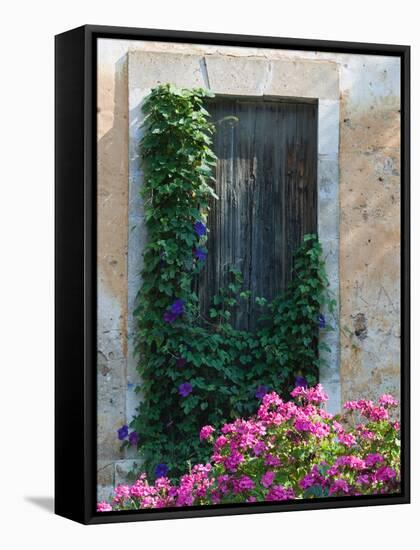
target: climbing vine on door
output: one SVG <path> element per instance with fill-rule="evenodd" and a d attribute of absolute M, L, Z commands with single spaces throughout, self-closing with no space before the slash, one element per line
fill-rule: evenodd
<path fill-rule="evenodd" d="M 293 274 L 285 289 L 270 301 L 243 288 L 243 276 L 239 265 L 227 266 L 227 284 L 208 297 L 209 305 L 206 315 L 200 305 L 197 282 L 208 258 L 207 238 L 213 229 L 209 223 L 210 208 L 218 198 L 214 190 L 214 169 L 217 159 L 212 149 L 212 138 L 215 128 L 205 107 L 211 94 L 203 89 L 178 89 L 168 83 L 152 90 L 143 105 L 145 132 L 140 146 L 144 183 L 142 190 L 148 239 L 144 252 L 144 263 L 134 316 L 136 321 L 135 347 L 141 383 L 138 387 L 139 406 L 130 426 L 138 436 L 137 446 L 143 462 L 142 470 L 160 476 L 164 468 L 175 479 L 187 464 L 209 460 L 207 447 L 199 442 L 197 435 L 203 425 L 221 426 L 226 421 L 254 413 L 266 391 L 273 390 L 284 395 L 294 386 L 296 377 L 309 384 L 316 382 L 321 361 L 319 351 L 327 346 L 318 340 L 319 330 L 330 330 L 328 316 L 320 312 L 333 311 L 335 303 L 329 293 L 321 246 L 315 234 L 305 234 L 294 253 Z M 255 330 L 242 330 L 233 326 L 231 319 L 243 301 L 253 301 L 259 305 L 261 314 Z"/>

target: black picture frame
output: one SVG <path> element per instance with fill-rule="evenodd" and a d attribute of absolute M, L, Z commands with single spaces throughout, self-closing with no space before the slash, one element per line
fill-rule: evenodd
<path fill-rule="evenodd" d="M 55 63 L 56 68 L 55 91 L 56 136 L 55 161 L 55 250 L 56 256 L 55 275 L 55 514 L 86 524 L 243 514 L 410 503 L 410 211 L 410 46 L 189 32 L 86 25 L 55 36 Z M 401 493 L 393 495 L 316 499 L 298 502 L 241 504 L 189 507 L 173 509 L 96 513 L 96 199 L 96 43 L 98 38 L 113 38 L 242 46 L 398 56 L 401 60 L 401 195 L 401 304 L 401 416 L 402 436 Z"/>

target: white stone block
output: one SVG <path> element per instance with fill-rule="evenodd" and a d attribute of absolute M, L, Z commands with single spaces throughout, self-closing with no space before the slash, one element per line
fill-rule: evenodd
<path fill-rule="evenodd" d="M 320 100 L 318 108 L 318 151 L 319 155 L 334 156 L 338 154 L 339 150 L 339 101 L 333 100 Z"/>
<path fill-rule="evenodd" d="M 341 412 L 341 386 L 339 382 L 332 382 L 324 381 L 323 382 L 321 378 L 321 383 L 329 398 L 326 404 L 326 410 L 331 414 L 335 415 Z"/>
<path fill-rule="evenodd" d="M 316 60 L 292 60 L 273 60 L 271 63 L 271 75 L 264 92 L 266 95 L 288 97 L 339 100 L 339 77 L 338 66 L 334 63 Z"/>
<path fill-rule="evenodd" d="M 163 52 L 131 51 L 128 55 L 128 60 L 129 90 L 136 88 L 144 90 L 153 88 L 161 84 L 170 83 L 178 87 L 192 88 L 197 87 L 205 87 L 205 82 L 201 65 L 202 56 L 198 55 Z"/>
<path fill-rule="evenodd" d="M 244 58 L 229 56 L 206 56 L 205 60 L 210 88 L 215 94 L 224 94 L 252 96 L 263 96 L 265 83 L 268 75 L 269 67 L 269 61 L 259 58 Z"/>

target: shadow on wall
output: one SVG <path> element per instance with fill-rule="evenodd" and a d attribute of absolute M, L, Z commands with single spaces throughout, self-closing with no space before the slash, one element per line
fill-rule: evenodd
<path fill-rule="evenodd" d="M 128 155 L 127 151 L 128 103 L 127 72 L 127 56 L 125 55 L 115 63 L 113 74 L 106 73 L 101 76 L 100 101 L 102 111 L 98 123 L 97 165 L 98 181 L 98 331 L 97 335 L 98 349 L 97 380 L 98 432 L 98 486 L 112 486 L 114 482 L 114 463 L 125 458 L 125 454 L 120 453 L 120 443 L 117 438 L 117 429 L 126 423 L 127 322 L 127 238 L 128 216 Z"/>
<path fill-rule="evenodd" d="M 102 218 L 107 222 L 101 225 L 101 230 L 98 234 L 100 258 L 100 271 L 103 284 L 111 295 L 120 297 L 122 286 L 125 282 L 118 272 L 124 268 L 120 264 L 123 258 L 126 264 L 126 256 L 125 251 L 118 249 L 118 240 L 127 228 L 124 224 L 124 220 L 118 219 L 121 212 L 118 208 L 121 204 L 122 198 L 118 196 L 118 192 L 123 196 L 126 204 L 128 201 L 128 186 L 124 189 L 120 190 L 120 180 L 128 176 L 127 140 L 128 114 L 127 57 L 123 56 L 116 64 L 114 76 L 114 88 L 112 112 L 103 114 L 105 123 L 108 118 L 112 118 L 112 127 L 99 139 L 97 147 L 98 171 L 98 199 L 101 204 Z M 123 309 L 127 305 L 121 302 L 119 306 Z M 120 326 L 123 333 L 126 327 Z M 115 204 L 116 196 L 119 204 Z M 124 210 L 127 212 L 127 203 Z"/>
<path fill-rule="evenodd" d="M 112 74 L 107 72 L 101 76 L 101 89 L 104 94 L 100 101 L 102 111 L 98 126 L 99 136 L 97 148 L 98 172 L 98 300 L 98 351 L 97 384 L 98 430 L 97 438 L 98 452 L 98 469 L 97 476 L 99 500 L 109 497 L 109 488 L 126 481 L 126 476 L 133 466 L 134 461 L 138 462 L 138 456 L 133 447 L 122 451 L 117 436 L 117 429 L 130 422 L 132 414 L 138 404 L 138 396 L 134 391 L 136 380 L 134 374 L 132 343 L 130 337 L 132 330 L 132 298 L 128 291 L 130 284 L 130 273 L 129 266 L 137 260 L 128 257 L 129 249 L 128 242 L 139 238 L 142 222 L 140 197 L 130 197 L 129 190 L 129 163 L 138 162 L 138 153 L 134 161 L 128 138 L 130 121 L 135 121 L 137 126 L 141 121 L 141 104 L 129 112 L 128 85 L 128 59 L 125 53 L 114 65 Z M 139 220 L 129 219 L 129 211 L 139 212 Z M 131 277 L 139 279 L 139 269 Z"/>

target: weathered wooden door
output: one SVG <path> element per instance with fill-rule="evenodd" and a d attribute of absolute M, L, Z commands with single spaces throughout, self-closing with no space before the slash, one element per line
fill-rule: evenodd
<path fill-rule="evenodd" d="M 235 266 L 243 273 L 244 289 L 252 291 L 252 299 L 242 301 L 232 314 L 232 323 L 237 329 L 254 330 L 260 310 L 254 299 L 257 295 L 271 300 L 283 290 L 291 277 L 293 253 L 306 233 L 316 233 L 317 223 L 316 161 L 317 153 L 317 105 L 312 103 L 282 102 L 220 98 L 209 103 L 208 107 L 216 127 L 214 149 L 218 159 L 216 170 L 216 191 L 220 201 L 214 201 L 209 217 L 208 256 L 199 284 L 201 310 L 206 316 L 213 295 L 229 283 L 229 266 Z"/>

